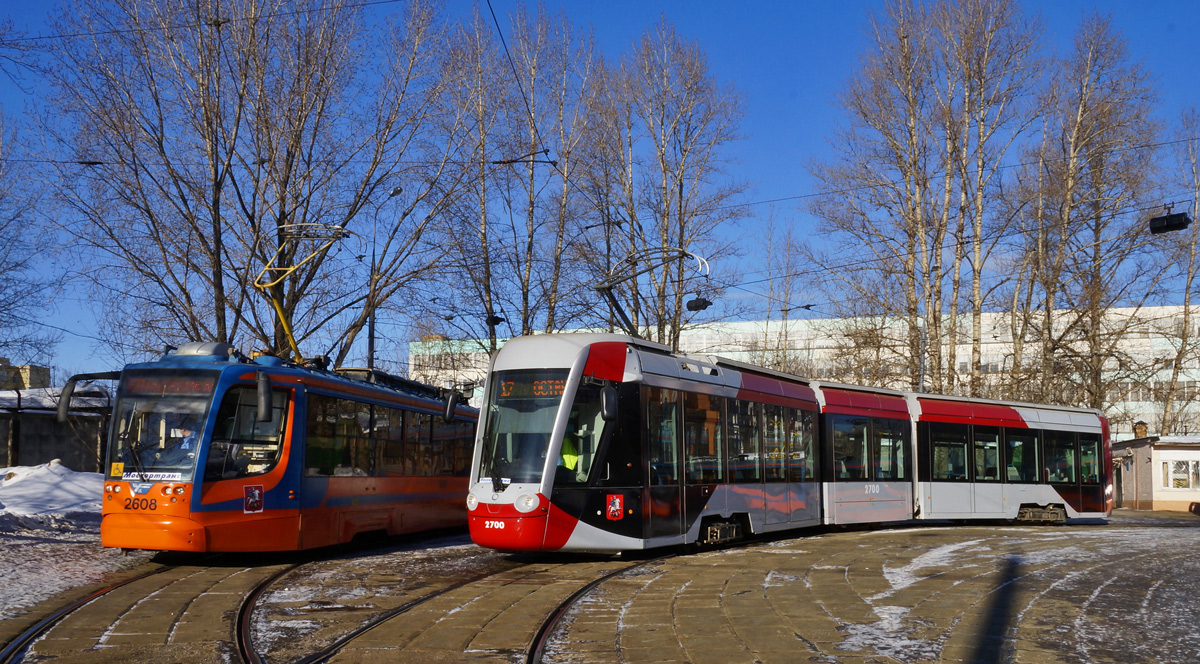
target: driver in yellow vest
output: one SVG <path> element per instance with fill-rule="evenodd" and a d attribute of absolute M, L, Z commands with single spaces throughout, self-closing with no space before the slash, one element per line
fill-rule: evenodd
<path fill-rule="evenodd" d="M 578 463 L 578 450 L 572 436 L 568 434 L 564 437 L 560 452 L 560 457 L 558 465 L 562 466 L 571 471 L 575 470 Z"/>

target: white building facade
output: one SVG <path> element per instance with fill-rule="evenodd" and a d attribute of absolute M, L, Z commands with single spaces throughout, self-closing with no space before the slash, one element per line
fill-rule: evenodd
<path fill-rule="evenodd" d="M 1177 434 L 1200 433 L 1200 352 L 1179 353 L 1180 345 L 1190 343 L 1182 332 L 1182 307 L 1144 307 L 1108 310 L 1108 319 L 1122 331 L 1112 358 L 1104 358 L 1106 395 L 1103 411 L 1109 417 L 1113 440 L 1133 439 L 1135 423 L 1146 423 L 1151 431 L 1161 432 L 1168 385 L 1176 386 L 1170 411 L 1181 414 L 1171 432 Z M 680 336 L 680 352 L 697 355 L 718 355 L 803 376 L 853 382 L 834 372 L 838 362 L 846 363 L 853 322 L 845 319 L 805 319 L 785 321 L 752 321 L 699 325 L 684 330 Z M 440 386 L 453 385 L 474 396 L 472 403 L 479 405 L 489 355 L 483 342 L 429 337 L 409 345 L 410 378 Z M 1008 313 L 985 313 L 982 322 L 980 373 L 985 387 L 998 388 L 1012 370 L 1014 347 Z M 971 375 L 969 318 L 958 334 L 961 344 L 942 346 L 942 357 L 955 357 L 956 384 L 966 387 Z M 880 361 L 901 365 L 899 354 L 908 349 L 893 343 Z M 895 373 L 891 377 L 905 382 L 885 386 L 909 389 L 922 378 Z M 1200 331 L 1189 330 L 1193 345 Z M 889 334 L 894 342 L 899 334 Z"/>

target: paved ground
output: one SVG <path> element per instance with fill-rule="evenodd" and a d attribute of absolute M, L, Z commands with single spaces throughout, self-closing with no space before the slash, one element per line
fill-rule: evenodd
<path fill-rule="evenodd" d="M 607 582 L 586 596 L 551 638 L 544 661 L 565 664 L 639 664 L 645 662 L 686 662 L 698 664 L 819 662 L 844 664 L 949 662 L 1012 663 L 1200 663 L 1200 517 L 1184 514 L 1120 512 L 1108 523 L 1029 527 L 934 524 L 912 527 L 828 531 L 654 561 Z M 522 662 L 534 631 L 561 600 L 605 571 L 626 566 L 628 561 L 564 556 L 536 557 L 506 556 L 478 549 L 460 538 L 418 551 L 372 552 L 310 565 L 280 581 L 255 616 L 256 637 L 268 662 L 290 661 L 372 614 L 442 586 L 455 588 L 370 631 L 334 657 L 333 662 Z M 175 569 L 179 582 L 160 575 L 145 582 L 162 586 L 96 602 L 63 623 L 33 649 L 31 661 L 110 662 L 229 661 L 234 615 L 251 577 L 270 569 L 199 565 Z M 460 588 L 451 582 L 463 575 L 487 577 Z M 79 623 L 93 613 L 90 627 Z"/>
<path fill-rule="evenodd" d="M 551 644 L 548 662 L 693 662 L 697 664 L 743 662 L 1185 662 L 1200 662 L 1200 518 L 1185 514 L 1120 512 L 1108 523 L 1054 527 L 954 526 L 836 532 L 672 559 L 645 573 L 608 583 L 590 597 Z"/>

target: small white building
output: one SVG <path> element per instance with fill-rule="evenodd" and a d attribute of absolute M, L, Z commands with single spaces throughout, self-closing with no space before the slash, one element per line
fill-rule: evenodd
<path fill-rule="evenodd" d="M 1116 506 L 1140 510 L 1188 511 L 1200 515 L 1200 436 L 1148 436 L 1113 443 L 1115 474 L 1115 489 Z"/>

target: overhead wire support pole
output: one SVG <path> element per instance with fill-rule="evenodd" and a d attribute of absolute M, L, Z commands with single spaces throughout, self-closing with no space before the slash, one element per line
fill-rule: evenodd
<path fill-rule="evenodd" d="M 610 306 L 620 319 L 625 331 L 634 338 L 643 338 L 613 293 L 614 288 L 649 272 L 679 260 L 690 258 L 696 260 L 698 273 L 707 276 L 710 268 L 706 259 L 681 248 L 665 247 L 661 248 L 640 250 L 630 254 L 612 268 L 606 280 L 591 286 L 606 298 Z M 640 266 L 628 274 L 617 274 L 625 266 Z"/>

